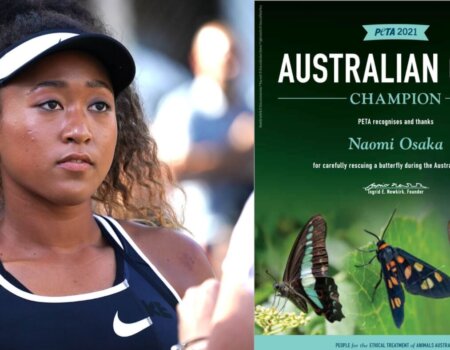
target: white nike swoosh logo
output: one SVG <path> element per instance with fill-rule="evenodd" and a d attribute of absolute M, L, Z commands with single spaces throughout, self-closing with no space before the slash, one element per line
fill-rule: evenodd
<path fill-rule="evenodd" d="M 138 333 L 152 325 L 152 321 L 150 317 L 131 323 L 126 323 L 122 322 L 119 318 L 118 311 L 117 311 L 114 318 L 113 325 L 113 329 L 116 334 L 121 337 L 127 337 L 132 336 Z"/>

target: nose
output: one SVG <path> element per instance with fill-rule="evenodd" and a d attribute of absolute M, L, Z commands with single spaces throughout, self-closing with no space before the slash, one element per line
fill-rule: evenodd
<path fill-rule="evenodd" d="M 87 143 L 92 139 L 92 135 L 91 131 L 89 127 L 88 118 L 82 108 L 72 108 L 67 110 L 64 127 L 62 133 L 62 138 L 65 143 L 74 143 L 78 144 Z"/>

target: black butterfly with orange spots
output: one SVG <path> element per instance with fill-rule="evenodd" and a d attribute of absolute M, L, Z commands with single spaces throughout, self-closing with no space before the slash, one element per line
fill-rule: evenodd
<path fill-rule="evenodd" d="M 443 298 L 450 297 L 450 278 L 444 273 L 431 265 L 399 248 L 392 247 L 382 239 L 396 211 L 394 211 L 381 237 L 369 231 L 365 230 L 365 232 L 377 238 L 377 249 L 363 252 L 376 252 L 376 255 L 366 264 L 357 266 L 361 267 L 369 265 L 376 257 L 381 264 L 380 277 L 374 289 L 372 296 L 373 301 L 375 292 L 384 277 L 387 290 L 392 315 L 396 326 L 400 328 L 404 319 L 404 313 L 405 295 L 401 283 L 403 283 L 407 291 L 412 294 L 433 298 Z"/>

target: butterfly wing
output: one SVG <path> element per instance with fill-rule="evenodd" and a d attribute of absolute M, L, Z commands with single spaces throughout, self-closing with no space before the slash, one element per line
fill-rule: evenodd
<path fill-rule="evenodd" d="M 294 243 L 289 255 L 283 276 L 283 282 L 281 287 L 279 290 L 282 296 L 284 296 L 291 300 L 301 311 L 305 312 L 309 311 L 307 306 L 305 292 L 300 282 L 301 274 L 302 262 L 305 255 L 306 237 L 310 237 L 309 231 L 311 226 L 313 227 L 316 217 L 311 218 L 299 233 Z M 310 255 L 310 249 L 306 254 Z"/>
<path fill-rule="evenodd" d="M 416 257 L 399 248 L 395 248 L 397 262 L 400 270 L 399 277 L 404 284 L 407 291 L 413 294 L 434 298 L 441 298 L 450 297 L 450 278 L 444 273 L 431 265 Z"/>
<path fill-rule="evenodd" d="M 322 313 L 329 322 L 339 321 L 345 317 L 342 312 L 342 306 L 339 301 L 339 294 L 337 290 L 337 286 L 334 281 L 332 277 L 317 277 L 315 285 L 315 290 L 317 294 L 318 300 L 321 302 L 322 306 L 321 308 L 316 305 L 316 300 L 311 299 L 311 295 L 307 293 L 310 302 L 314 309 L 317 314 L 322 315 Z"/>
<path fill-rule="evenodd" d="M 341 320 L 344 316 L 342 313 L 342 307 L 338 300 L 339 295 L 337 291 L 337 287 L 333 279 L 327 276 L 328 270 L 328 257 L 325 245 L 326 235 L 327 229 L 325 220 L 319 214 L 310 219 L 300 232 L 294 244 L 289 256 L 283 278 L 284 283 L 288 284 L 295 289 L 296 293 L 291 293 L 290 299 L 302 310 L 306 312 L 303 307 L 308 310 L 304 299 L 308 301 L 318 315 L 324 314 L 329 321 Z"/>
<path fill-rule="evenodd" d="M 382 269 L 383 278 L 385 282 L 387 292 L 389 301 L 389 304 L 394 321 L 395 325 L 400 328 L 403 322 L 404 318 L 404 306 L 405 298 L 403 289 L 400 283 L 399 270 L 396 266 L 395 262 L 391 265 L 391 261 L 387 260 L 382 253 L 379 257 Z"/>
<path fill-rule="evenodd" d="M 293 284 L 286 284 L 287 288 L 285 288 L 285 293 L 284 293 L 287 298 L 303 312 L 306 313 L 308 310 L 308 308 L 304 291 L 300 283 L 299 279 L 296 280 L 291 283 Z"/>
<path fill-rule="evenodd" d="M 327 230 L 325 221 L 319 214 L 310 219 L 302 229 L 297 237 L 289 256 L 283 278 L 283 281 L 290 282 L 300 277 L 312 275 L 325 277 L 327 275 L 328 267 L 328 256 L 325 248 L 326 230 Z"/>

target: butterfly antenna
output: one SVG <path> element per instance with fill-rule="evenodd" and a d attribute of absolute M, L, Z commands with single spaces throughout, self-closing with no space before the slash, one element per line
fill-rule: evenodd
<path fill-rule="evenodd" d="M 381 237 L 381 240 L 383 240 L 385 234 L 396 212 L 396 210 L 395 208 L 385 228 Z"/>
<path fill-rule="evenodd" d="M 380 238 L 375 234 L 367 230 L 364 230 L 365 232 L 373 236 L 378 240 L 376 241 L 380 241 Z"/>
<path fill-rule="evenodd" d="M 279 281 L 267 270 L 265 271 L 267 275 L 268 275 L 272 278 L 275 283 Z"/>

